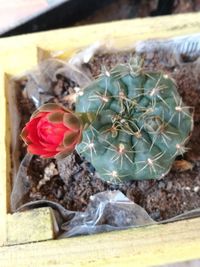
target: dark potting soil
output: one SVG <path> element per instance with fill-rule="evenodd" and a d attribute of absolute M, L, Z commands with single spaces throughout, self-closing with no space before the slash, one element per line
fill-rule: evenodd
<path fill-rule="evenodd" d="M 34 156 L 28 169 L 28 181 L 30 185 L 29 191 L 24 197 L 24 203 L 36 200 L 45 199 L 57 202 L 64 206 L 67 210 L 84 211 L 89 201 L 89 197 L 93 194 L 107 190 L 112 190 L 117 189 L 122 191 L 127 197 L 146 209 L 150 216 L 157 221 L 167 219 L 187 211 L 200 207 L 200 103 L 200 74 L 198 61 L 178 64 L 170 54 L 162 54 L 156 52 L 152 54 L 143 54 L 145 61 L 145 66 L 153 70 L 163 70 L 174 78 L 177 84 L 179 92 L 187 106 L 192 106 L 195 108 L 194 115 L 194 129 L 190 140 L 187 146 L 189 149 L 183 158 L 179 157 L 169 173 L 162 180 L 135 181 L 129 182 L 119 185 L 114 185 L 106 183 L 99 179 L 93 167 L 79 155 L 75 152 L 64 160 L 56 162 L 56 159 L 42 159 L 37 156 Z M 108 70 L 116 64 L 129 61 L 133 54 L 127 52 L 125 53 L 97 55 L 86 65 L 94 77 L 98 76 L 103 64 Z M 70 104 L 69 97 L 73 89 L 77 85 L 62 76 L 58 76 L 57 82 L 52 84 L 53 94 L 49 102 L 61 103 L 67 107 L 74 108 Z M 18 96 L 18 102 L 19 110 L 22 116 L 21 127 L 26 123 L 34 109 L 32 101 L 24 98 L 22 94 Z M 21 159 L 25 154 L 24 145 L 20 143 L 22 148 Z"/>

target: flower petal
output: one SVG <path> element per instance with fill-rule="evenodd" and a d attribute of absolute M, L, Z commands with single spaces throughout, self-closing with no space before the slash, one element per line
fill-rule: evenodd
<path fill-rule="evenodd" d="M 58 111 L 60 110 L 64 110 L 62 106 L 55 103 L 49 103 L 45 104 L 40 107 L 39 106 L 39 111 L 50 112 L 58 110 Z"/>
<path fill-rule="evenodd" d="M 29 145 L 28 145 L 27 149 L 29 153 L 37 155 L 43 155 L 47 154 L 47 150 L 46 152 L 45 149 L 41 146 L 36 146 L 35 144 L 31 144 Z"/>
<path fill-rule="evenodd" d="M 35 118 L 43 117 L 47 116 L 47 112 L 40 112 L 39 110 L 35 110 L 37 111 L 34 111 L 30 119 L 31 120 Z"/>
<path fill-rule="evenodd" d="M 81 131 L 77 139 L 77 140 L 76 144 L 80 144 L 82 140 L 83 136 L 82 131 Z"/>
<path fill-rule="evenodd" d="M 27 143 L 32 143 L 39 144 L 39 139 L 37 130 L 37 126 L 40 120 L 40 118 L 35 118 L 31 120 L 25 125 L 27 126 L 25 126 L 27 133 L 27 138 L 26 136 Z"/>
<path fill-rule="evenodd" d="M 65 113 L 63 119 L 63 121 L 64 125 L 74 131 L 79 131 L 81 126 L 81 122 L 74 114 L 70 113 Z"/>
<path fill-rule="evenodd" d="M 54 152 L 58 153 L 56 152 L 60 151 L 62 150 L 58 150 L 58 144 L 51 144 L 40 141 L 40 143 L 43 147 L 45 151 L 50 153 Z"/>
<path fill-rule="evenodd" d="M 37 126 L 37 130 L 40 141 L 51 145 L 51 144 L 55 145 L 55 144 L 59 145 L 62 141 L 64 137 L 65 132 L 69 130 L 69 129 L 64 126 L 63 123 L 58 123 L 54 124 L 54 123 L 48 121 L 47 117 L 44 117 L 43 119 L 42 117 Z"/>
<path fill-rule="evenodd" d="M 42 158 L 51 158 L 56 156 L 56 153 L 55 152 L 52 152 L 48 153 L 41 155 Z"/>
<path fill-rule="evenodd" d="M 49 113 L 48 117 L 48 121 L 50 121 L 52 123 L 62 123 L 63 121 L 64 112 L 62 111 L 57 111 L 53 113 Z"/>
<path fill-rule="evenodd" d="M 20 135 L 23 141 L 27 144 L 30 142 L 27 138 L 28 134 L 28 131 L 26 127 L 25 126 L 22 130 L 21 134 Z"/>
<path fill-rule="evenodd" d="M 63 142 L 64 147 L 66 147 L 70 145 L 74 144 L 77 139 L 77 134 L 74 132 L 69 132 L 65 133 L 65 134 Z"/>
<path fill-rule="evenodd" d="M 65 158 L 71 154 L 73 152 L 69 151 L 63 151 L 61 152 L 56 155 L 55 154 L 55 158 L 58 160 L 61 160 Z"/>

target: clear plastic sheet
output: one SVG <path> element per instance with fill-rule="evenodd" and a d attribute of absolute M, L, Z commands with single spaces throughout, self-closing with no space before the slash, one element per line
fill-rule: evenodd
<path fill-rule="evenodd" d="M 32 157 L 27 154 L 19 167 L 17 175 L 14 174 L 14 180 L 13 190 L 11 196 L 11 207 L 13 211 L 17 211 L 32 208 L 37 208 L 43 206 L 51 206 L 55 212 L 58 224 L 62 233 L 60 237 L 68 237 L 85 234 L 91 234 L 113 230 L 126 229 L 130 227 L 136 227 L 144 225 L 155 224 L 156 222 L 152 220 L 143 208 L 132 202 L 119 191 L 107 191 L 91 196 L 89 204 L 85 212 L 78 212 L 68 211 L 59 204 L 45 200 L 36 201 L 23 204 L 23 199 L 27 192 L 29 186 L 26 182 L 27 169 Z M 96 53 L 104 53 L 113 50 L 118 51 L 111 46 L 101 42 L 97 42 L 76 55 L 67 62 L 55 59 L 50 59 L 41 63 L 38 69 L 34 70 L 26 75 L 28 81 L 24 89 L 24 96 L 32 100 L 36 108 L 50 100 L 52 96 L 52 90 L 51 86 L 52 82 L 56 81 L 57 76 L 61 75 L 75 82 L 81 89 L 91 81 L 91 75 L 86 65 Z M 171 67 L 176 63 L 181 64 L 197 61 L 200 56 L 200 34 L 188 36 L 173 38 L 166 40 L 152 40 L 139 42 L 131 49 L 138 54 L 146 53 L 150 62 L 154 52 L 158 51 L 164 55 L 166 51 L 170 51 L 172 58 Z M 185 214 L 180 215 L 160 223 L 164 223 L 182 219 L 196 217 L 200 215 L 200 209 L 196 209 Z M 19 133 L 19 129 L 16 127 L 13 134 L 15 141 Z M 13 164 L 17 166 L 16 160 L 15 158 Z M 11 102 L 10 105 L 17 105 Z"/>
<path fill-rule="evenodd" d="M 55 82 L 58 75 L 61 75 L 71 80 L 77 84 L 81 87 L 86 86 L 91 80 L 89 76 L 74 65 L 60 60 L 54 59 L 49 59 L 39 64 L 39 69 L 32 72 L 28 73 L 27 77 L 28 81 L 24 90 L 24 94 L 27 98 L 32 99 L 34 103 L 36 108 L 37 108 L 48 101 L 52 98 L 52 82 Z"/>
<path fill-rule="evenodd" d="M 200 216 L 200 208 L 181 214 L 170 219 L 159 222 L 154 221 L 142 207 L 131 201 L 120 191 L 116 190 L 117 191 L 107 191 L 95 194 L 95 195 L 90 197 L 90 201 L 87 208 L 84 212 L 76 212 L 71 220 L 69 220 L 61 225 L 61 229 L 65 232 L 61 234 L 59 238 L 71 237 L 81 235 L 87 235 L 117 230 L 121 230 L 131 228 L 144 226 L 158 224 L 163 224 L 176 221 L 185 219 L 194 218 Z"/>
<path fill-rule="evenodd" d="M 107 52 L 105 53 L 114 52 L 120 51 L 119 50 L 115 48 L 113 43 L 108 41 L 101 41 L 103 42 L 98 41 L 96 42 L 78 53 L 77 53 L 69 59 L 69 63 L 80 68 L 84 73 L 85 71 L 87 72 L 85 68 L 84 69 L 85 64 L 86 64 L 91 60 L 93 56 L 99 53 L 101 54 Z M 125 51 L 125 50 L 126 49 L 122 50 Z"/>
<path fill-rule="evenodd" d="M 143 208 L 131 201 L 120 191 L 105 191 L 90 197 L 90 202 L 85 212 L 77 212 L 74 217 L 70 221 L 63 224 L 61 229 L 65 231 L 60 237 L 69 237 L 79 235 L 85 235 L 109 231 L 114 230 L 126 229 L 131 227 L 135 227 L 153 224 L 155 223 Z"/>
<path fill-rule="evenodd" d="M 165 51 L 170 51 L 173 56 L 174 56 L 174 60 L 180 64 L 185 63 L 192 62 L 196 60 L 200 57 L 200 34 L 193 34 L 195 35 L 177 37 L 166 40 L 150 40 L 138 42 L 135 47 L 135 49 L 136 53 L 140 54 L 145 52 L 150 60 L 153 55 L 153 51 L 158 51 L 164 54 L 167 52 Z"/>
<path fill-rule="evenodd" d="M 163 224 L 185 219 L 195 218 L 200 216 L 200 208 L 192 210 L 169 219 L 159 222 L 154 221 L 143 208 L 131 201 L 120 191 L 116 190 L 117 191 L 107 191 L 96 194 L 90 197 L 90 201 L 85 211 L 83 212 L 77 212 L 66 210 L 64 207 L 57 203 L 45 200 L 39 200 L 22 205 L 17 211 L 21 211 L 29 209 L 38 208 L 47 206 L 52 208 L 54 212 L 56 220 L 56 223 L 59 229 L 59 233 L 58 238 L 63 238 L 84 235 L 89 235 L 99 233 L 144 226 L 158 224 Z"/>
<path fill-rule="evenodd" d="M 23 199 L 27 192 L 28 192 L 30 185 L 27 180 L 27 170 L 29 165 L 32 158 L 32 155 L 31 155 L 27 153 L 21 163 L 12 189 L 11 196 L 11 209 L 14 211 L 23 204 Z"/>

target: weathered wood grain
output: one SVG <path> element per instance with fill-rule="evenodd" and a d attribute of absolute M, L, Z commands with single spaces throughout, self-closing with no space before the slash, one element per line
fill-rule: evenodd
<path fill-rule="evenodd" d="M 36 242 L 44 240 L 54 239 L 56 230 L 55 219 L 51 208 L 40 208 L 23 212 L 16 213 L 7 215 L 7 228 L 6 245 L 22 244 L 25 243 Z"/>
<path fill-rule="evenodd" d="M 0 266 L 7 267 L 12 267 L 16 266 L 25 267 L 29 266 L 46 267 L 54 266 L 95 267 L 103 267 L 107 266 L 111 267 L 134 266 L 140 267 L 149 266 L 153 266 L 168 263 L 194 259 L 199 257 L 200 245 L 200 218 L 186 221 L 182 221 L 165 225 L 153 226 L 114 232 L 81 237 L 50 241 L 0 248 Z"/>
<path fill-rule="evenodd" d="M 105 41 L 118 48 L 131 48 L 135 42 L 139 40 L 143 40 L 151 38 L 165 38 L 183 35 L 193 33 L 199 33 L 200 29 L 200 13 L 189 13 L 187 14 L 181 14 L 173 16 L 154 17 L 148 18 L 143 18 L 106 23 L 86 26 L 82 26 L 71 28 L 31 34 L 4 38 L 0 40 L 0 52 L 1 64 L 6 72 L 13 75 L 21 73 L 36 65 L 37 61 L 37 56 L 42 57 L 41 50 L 45 51 L 44 56 L 45 57 L 52 51 L 64 51 L 66 57 L 91 44 L 98 41 Z"/>

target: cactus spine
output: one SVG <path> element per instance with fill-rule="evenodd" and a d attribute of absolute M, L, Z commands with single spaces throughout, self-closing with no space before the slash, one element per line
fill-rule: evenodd
<path fill-rule="evenodd" d="M 185 144 L 188 139 L 193 126 L 193 120 L 190 111 L 190 107 L 184 105 L 181 98 L 178 93 L 174 81 L 161 72 L 155 72 L 145 71 L 137 61 L 130 64 L 122 64 L 117 66 L 109 72 L 105 70 L 98 79 L 92 82 L 77 99 L 76 106 L 76 112 L 96 113 L 96 118 L 83 134 L 83 140 L 77 147 L 78 152 L 91 162 L 103 180 L 115 183 L 119 183 L 130 180 L 156 179 L 163 177 L 170 169 L 175 158 L 186 151 Z"/>

